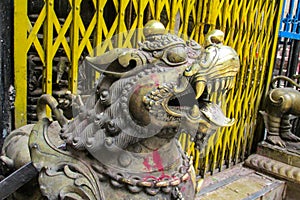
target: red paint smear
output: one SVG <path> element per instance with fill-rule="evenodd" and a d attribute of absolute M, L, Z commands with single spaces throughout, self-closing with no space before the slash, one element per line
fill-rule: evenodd
<path fill-rule="evenodd" d="M 145 177 L 144 176 L 143 181 L 153 180 L 158 181 L 158 178 L 154 176 L 149 175 Z"/>
<path fill-rule="evenodd" d="M 170 179 L 171 177 L 171 176 L 164 174 L 163 174 L 157 179 L 159 180 Z"/>
<path fill-rule="evenodd" d="M 160 86 L 159 85 L 159 79 L 157 75 L 158 74 L 151 74 L 150 76 L 151 78 L 154 82 L 156 87 Z"/>
<path fill-rule="evenodd" d="M 140 90 L 142 87 L 141 85 L 137 85 L 134 91 L 134 94 L 138 94 Z"/>
<path fill-rule="evenodd" d="M 180 191 L 183 192 L 187 189 L 185 188 L 187 187 L 183 186 Z"/>
<path fill-rule="evenodd" d="M 149 163 L 149 158 L 144 158 L 143 164 L 147 169 L 149 172 L 151 169 L 151 165 Z"/>
<path fill-rule="evenodd" d="M 153 157 L 154 167 L 159 171 L 163 172 L 164 170 L 164 169 L 160 155 L 157 150 L 154 150 L 153 153 Z"/>
<path fill-rule="evenodd" d="M 152 157 L 154 165 L 152 167 L 149 162 L 149 158 L 144 158 L 143 164 L 147 169 L 150 173 L 150 171 L 152 168 L 161 172 L 161 175 L 158 177 L 153 176 L 149 175 L 150 176 L 146 176 L 142 179 L 145 181 L 149 179 L 159 181 L 163 180 L 167 178 L 168 179 L 172 177 L 164 173 L 164 168 L 162 160 L 160 155 L 158 151 L 156 150 L 154 150 L 152 154 Z M 176 176 L 175 180 L 177 178 Z"/>

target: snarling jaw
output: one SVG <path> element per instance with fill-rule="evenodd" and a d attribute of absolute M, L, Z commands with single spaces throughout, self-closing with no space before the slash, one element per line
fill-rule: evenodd
<path fill-rule="evenodd" d="M 210 95 L 215 92 L 219 95 L 225 95 L 227 91 L 233 87 L 234 83 L 234 78 L 239 69 L 239 60 L 235 51 L 229 47 L 221 45 L 213 45 L 206 48 L 205 58 L 201 58 L 186 68 L 179 76 L 176 82 L 166 83 L 158 87 L 154 90 L 148 93 L 143 97 L 143 101 L 150 113 L 153 117 L 152 121 L 159 123 L 168 122 L 169 125 L 179 126 L 182 130 L 191 134 L 193 139 L 204 142 L 210 134 L 214 132 L 219 127 L 224 127 L 233 125 L 235 119 L 230 119 L 226 117 L 221 109 L 216 103 L 212 103 L 209 99 Z"/>
<path fill-rule="evenodd" d="M 233 88 L 235 76 L 239 69 L 239 59 L 237 54 L 232 48 L 222 44 L 224 34 L 218 30 L 208 34 L 205 49 L 191 42 L 185 42 L 173 34 L 153 34 L 148 35 L 145 42 L 141 44 L 139 49 L 117 49 L 109 53 L 109 59 L 99 57 L 87 58 L 88 63 L 94 68 L 103 74 L 98 88 L 99 96 L 96 112 L 106 114 L 111 122 L 112 120 L 119 131 L 120 138 L 130 135 L 132 142 L 124 143 L 122 148 L 141 140 L 152 137 L 171 138 L 182 131 L 188 132 L 196 139 L 204 142 L 218 127 L 231 126 L 235 121 L 226 117 L 218 105 L 229 89 Z M 215 103 L 210 102 L 210 97 L 214 92 L 219 97 Z M 164 135 L 165 130 L 170 130 L 168 136 Z"/>

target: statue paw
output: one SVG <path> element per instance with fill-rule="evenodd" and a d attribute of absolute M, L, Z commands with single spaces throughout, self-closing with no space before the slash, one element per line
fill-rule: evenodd
<path fill-rule="evenodd" d="M 281 136 L 277 136 L 271 135 L 273 136 L 269 136 L 267 137 L 267 141 L 268 141 L 273 144 L 276 145 L 281 146 L 279 147 L 285 148 L 286 146 L 285 142 L 279 137 Z"/>
<path fill-rule="evenodd" d="M 283 132 L 285 133 L 281 133 L 281 138 L 294 142 L 300 142 L 300 138 L 295 135 L 291 132 Z"/>

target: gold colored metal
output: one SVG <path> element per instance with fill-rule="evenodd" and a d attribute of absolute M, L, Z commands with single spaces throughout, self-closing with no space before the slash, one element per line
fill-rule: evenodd
<path fill-rule="evenodd" d="M 54 9 L 56 1 L 50 0 L 45 0 L 45 3 L 34 24 L 30 24 L 27 12 L 27 3 L 23 0 L 15 0 L 14 51 L 16 99 L 15 106 L 15 126 L 19 127 L 27 123 L 27 90 L 26 85 L 27 69 L 27 53 L 30 47 L 35 48 L 39 57 L 45 68 L 44 92 L 51 95 L 52 67 L 52 60 L 58 48 L 62 46 L 71 64 L 69 74 L 69 89 L 75 94 L 77 89 L 77 82 L 78 62 L 85 48 L 92 55 L 100 55 L 110 49 L 116 48 L 111 40 L 103 40 L 119 33 L 124 33 L 119 41 L 119 47 L 132 47 L 131 41 L 143 41 L 143 33 L 139 32 L 137 37 L 133 38 L 132 32 L 138 28 L 143 28 L 144 22 L 156 18 L 166 25 L 166 29 L 176 33 L 183 38 L 191 37 L 200 44 L 205 44 L 205 33 L 214 29 L 219 29 L 225 33 L 224 44 L 231 46 L 236 50 L 241 61 L 241 69 L 235 81 L 224 81 L 216 85 L 207 85 L 209 89 L 224 84 L 234 88 L 227 95 L 226 101 L 222 100 L 222 95 L 212 94 L 210 100 L 223 102 L 221 106 L 226 115 L 237 120 L 236 124 L 232 127 L 224 128 L 209 140 L 207 148 L 201 153 L 194 148 L 188 137 L 184 135 L 180 138 L 186 151 L 194 155 L 196 173 L 202 176 L 244 160 L 244 157 L 250 150 L 256 126 L 257 115 L 261 99 L 266 96 L 265 90 L 269 85 L 271 81 L 279 27 L 280 11 L 284 1 L 260 0 L 253 0 L 245 1 L 235 0 L 231 1 L 225 0 L 178 1 L 180 0 L 169 1 L 165 0 L 161 1 L 147 0 L 143 1 L 131 0 L 121 0 L 108 1 L 92 0 L 95 11 L 87 27 L 83 25 L 80 9 L 83 0 L 69 0 L 71 8 L 64 22 L 60 25 Z M 104 12 L 109 3 L 116 12 L 109 27 L 106 23 Z M 137 15 L 130 24 L 125 25 L 125 21 L 128 16 L 125 11 L 130 4 L 133 12 Z M 43 26 L 44 43 L 38 40 L 38 34 L 41 30 Z M 99 50 L 92 51 L 95 46 L 102 46 Z M 57 37 L 52 34 L 57 31 Z"/>
<path fill-rule="evenodd" d="M 193 156 L 186 155 L 182 149 L 176 136 L 184 131 L 189 135 L 195 146 L 200 151 L 205 148 L 208 140 L 219 127 L 226 127 L 234 125 L 234 119 L 228 119 L 217 103 L 211 102 L 205 98 L 211 93 L 198 93 L 198 98 L 191 102 L 191 97 L 195 96 L 194 81 L 205 80 L 205 84 L 217 85 L 222 80 L 228 80 L 228 85 L 216 87 L 210 92 L 218 92 L 222 95 L 226 95 L 231 86 L 230 82 L 238 72 L 240 66 L 237 54 L 231 47 L 224 45 L 216 40 L 211 40 L 211 44 L 204 49 L 193 40 L 186 41 L 173 34 L 163 34 L 163 29 L 159 22 L 153 22 L 160 25 L 154 27 L 150 25 L 151 30 L 138 49 L 118 48 L 94 58 L 87 57 L 85 66 L 92 67 L 102 74 L 101 78 L 97 84 L 97 93 L 90 97 L 95 104 L 81 105 L 80 113 L 69 122 L 58 108 L 58 103 L 55 98 L 48 94 L 41 95 L 37 104 L 37 114 L 39 121 L 32 129 L 28 143 L 32 163 L 39 172 L 38 184 L 42 195 L 51 200 L 70 197 L 74 199 L 113 199 L 129 197 L 134 200 L 151 198 L 164 199 L 195 199 L 197 188 L 196 174 L 193 165 Z M 51 123 L 45 112 L 48 105 L 61 127 L 60 128 Z M 18 157 L 5 157 L 9 165 L 18 161 Z M 8 139 L 13 143 L 20 138 L 12 137 Z M 23 153 L 16 150 L 22 158 Z M 28 134 L 21 138 L 28 138 Z M 191 69 L 193 73 L 188 73 Z"/>
<path fill-rule="evenodd" d="M 264 115 L 264 120 L 267 131 L 267 136 L 266 140 L 274 145 L 278 145 L 282 147 L 290 146 L 292 145 L 291 149 L 298 149 L 297 147 L 300 143 L 300 138 L 293 134 L 291 131 L 290 115 L 300 116 L 300 92 L 292 87 L 278 88 L 274 88 L 276 80 L 283 80 L 287 81 L 295 87 L 300 88 L 300 85 L 291 79 L 287 77 L 283 76 L 278 76 L 273 79 L 272 82 L 273 89 L 270 90 L 267 96 L 266 101 L 266 106 L 265 111 L 260 112 Z M 294 143 L 293 145 L 289 143 Z"/>
<path fill-rule="evenodd" d="M 152 35 L 163 34 L 165 33 L 165 29 L 164 25 L 160 22 L 155 20 L 149 20 L 151 21 L 147 22 L 143 30 L 144 36 L 147 37 Z"/>
<path fill-rule="evenodd" d="M 60 126 L 63 126 L 68 123 L 68 121 L 63 115 L 62 111 L 57 108 L 58 104 L 56 100 L 53 96 L 47 94 L 43 94 L 39 99 L 37 105 L 37 109 L 38 119 L 41 120 L 44 118 L 47 118 L 46 109 L 47 108 L 46 105 L 48 105 L 55 116 Z"/>

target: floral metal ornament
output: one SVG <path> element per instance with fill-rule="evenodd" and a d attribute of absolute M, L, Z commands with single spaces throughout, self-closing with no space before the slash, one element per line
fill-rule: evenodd
<path fill-rule="evenodd" d="M 80 104 L 80 113 L 73 120 L 67 121 L 57 107 L 56 101 L 50 95 L 43 95 L 37 103 L 39 121 L 32 129 L 29 139 L 29 146 L 32 162 L 39 172 L 38 181 L 42 195 L 50 199 L 130 199 L 134 200 L 147 199 L 195 199 L 197 185 L 193 165 L 193 159 L 184 153 L 177 139 L 178 135 L 183 132 L 189 133 L 199 149 L 204 147 L 209 137 L 219 128 L 233 125 L 234 119 L 228 119 L 218 105 L 208 100 L 211 92 L 218 91 L 223 94 L 233 87 L 235 76 L 239 69 L 239 59 L 237 53 L 231 48 L 222 44 L 225 35 L 220 31 L 214 31 L 207 34 L 205 47 L 200 46 L 194 41 L 185 41 L 176 35 L 165 33 L 165 28 L 160 22 L 151 21 L 146 24 L 144 33 L 145 41 L 136 49 L 121 48 L 112 50 L 100 56 L 86 58 L 86 64 L 102 74 L 97 83 L 95 95 L 91 96 L 89 101 L 94 103 Z M 46 105 L 50 106 L 59 123 L 51 122 L 45 115 Z"/>

